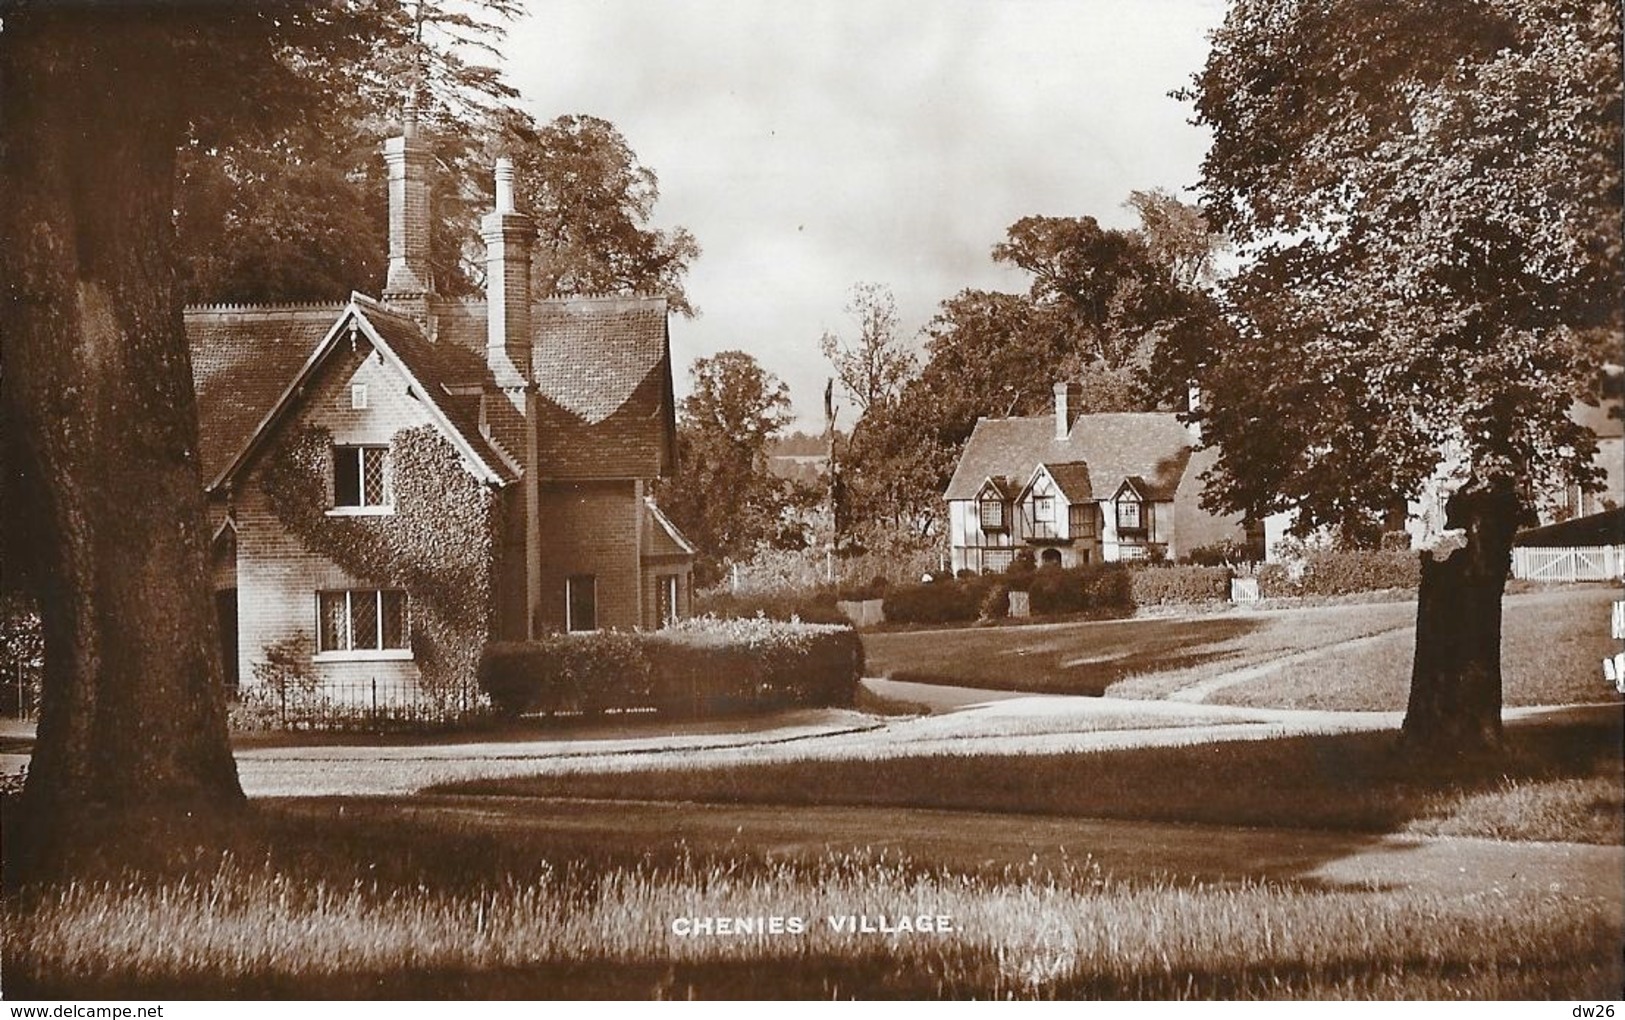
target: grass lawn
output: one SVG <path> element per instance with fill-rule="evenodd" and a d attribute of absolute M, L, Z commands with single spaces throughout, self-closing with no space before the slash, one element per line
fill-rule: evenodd
<path fill-rule="evenodd" d="M 1212 696 L 1212 701 L 1256 707 L 1293 707 L 1353 710 L 1403 710 L 1413 647 L 1415 602 L 1386 602 L 1271 611 L 1241 611 L 1180 618 L 906 633 L 870 633 L 863 637 L 869 673 L 894 679 L 1022 692 L 1158 698 L 1223 673 L 1258 668 L 1267 674 Z M 1560 704 L 1618 700 L 1601 678 L 1600 661 L 1610 646 L 1607 611 L 1621 591 L 1612 585 L 1582 585 L 1508 597 L 1505 603 L 1503 634 L 1504 680 L 1507 704 Z M 1335 647 L 1354 640 L 1362 643 L 1340 653 Z M 1267 673 L 1272 661 L 1282 664 L 1276 674 Z"/>
<path fill-rule="evenodd" d="M 5 995 L 12 998 L 369 998 L 834 998 L 1597 998 L 1616 993 L 1620 980 L 1618 898 L 1552 891 L 1543 882 L 1475 892 L 1251 882 L 1119 881 L 1084 855 L 1055 864 L 965 870 L 863 849 L 836 849 L 770 859 L 733 844 L 692 847 L 668 838 L 649 841 L 637 823 L 593 830 L 586 843 L 569 831 L 518 826 L 513 812 L 415 813 L 410 803 L 328 802 L 267 806 L 222 825 L 83 833 L 78 846 L 95 849 L 74 881 L 15 892 L 3 906 Z M 800 933 L 684 938 L 671 930 L 676 918 L 801 918 Z M 949 932 L 864 936 L 835 929 L 828 917 L 947 916 Z"/>
<path fill-rule="evenodd" d="M 1389 603 L 1318 608 L 1287 613 L 1237 612 L 1178 618 L 911 632 L 864 634 L 866 669 L 871 674 L 904 681 L 948 684 L 1035 693 L 1102 695 L 1109 686 L 1142 674 L 1204 676 L 1216 669 L 1233 669 L 1308 648 L 1319 647 L 1407 625 L 1414 619 L 1414 604 Z"/>
<path fill-rule="evenodd" d="M 1569 720 L 1530 720 L 1509 725 L 1510 753 L 1492 758 L 1425 763 L 1396 754 L 1392 733 L 1360 733 L 1061 754 L 974 754 L 829 761 L 804 760 L 663 770 L 635 768 L 486 780 L 444 786 L 440 791 L 513 796 L 626 799 L 748 804 L 889 806 L 1268 827 L 1625 844 L 1625 777 L 1621 776 L 1625 715 L 1603 709 Z"/>
<path fill-rule="evenodd" d="M 1590 585 L 1507 600 L 1503 619 L 1502 658 L 1504 703 L 1511 706 L 1621 701 L 1619 694 L 1602 676 L 1601 660 L 1619 648 L 1608 632 L 1611 602 L 1623 596 L 1618 588 Z M 1408 628 L 1385 635 L 1348 656 L 1332 652 L 1282 668 L 1213 695 L 1211 702 L 1243 706 L 1344 710 L 1403 710 L 1407 703 L 1415 630 Z"/>

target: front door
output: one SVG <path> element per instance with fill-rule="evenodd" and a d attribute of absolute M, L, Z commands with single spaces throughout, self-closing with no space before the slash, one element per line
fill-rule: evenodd
<path fill-rule="evenodd" d="M 236 690 L 239 684 L 238 663 L 238 608 L 237 589 L 232 588 L 215 591 L 215 605 L 224 683 L 228 690 Z"/>

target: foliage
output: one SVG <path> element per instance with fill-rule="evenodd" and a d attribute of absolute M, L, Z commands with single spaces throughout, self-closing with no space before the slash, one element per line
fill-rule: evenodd
<path fill-rule="evenodd" d="M 243 688 L 227 707 L 230 727 L 234 733 L 279 732 L 430 733 L 477 727 L 490 721 L 493 713 L 487 699 L 481 698 L 473 682 L 450 690 L 429 691 L 410 681 L 398 680 L 382 682 L 375 680 L 338 684 L 315 684 L 302 688 L 259 685 Z"/>
<path fill-rule="evenodd" d="M 20 716 L 32 713 L 37 708 L 45 648 L 39 612 L 33 600 L 19 592 L 0 592 L 0 692 L 4 692 L 0 700 Z"/>
<path fill-rule="evenodd" d="M 748 560 L 762 545 L 802 546 L 805 542 L 787 513 L 797 499 L 793 485 L 768 470 L 768 447 L 790 419 L 788 388 L 744 351 L 726 351 L 696 361 L 691 368 L 692 391 L 680 404 L 678 427 L 678 467 L 674 476 L 659 483 L 657 497 L 663 510 L 697 547 L 696 582 L 704 586 L 720 578 L 725 562 Z"/>
<path fill-rule="evenodd" d="M 1133 603 L 1138 606 L 1227 602 L 1230 597 L 1231 570 L 1226 566 L 1179 565 L 1146 567 L 1131 571 L 1131 588 Z"/>
<path fill-rule="evenodd" d="M 904 383 L 916 371 L 915 357 L 900 334 L 894 297 L 888 287 L 873 283 L 858 283 L 853 286 L 851 298 L 845 310 L 858 324 L 857 338 L 849 344 L 834 332 L 826 331 L 819 340 L 819 349 L 832 366 L 843 389 L 857 405 L 860 416 L 895 399 Z"/>
<path fill-rule="evenodd" d="M 539 126 L 523 114 L 508 110 L 499 144 L 514 160 L 522 206 L 537 222 L 538 236 L 533 265 L 533 285 L 537 294 L 657 292 L 667 294 L 671 308 L 690 318 L 698 313 L 683 290 L 683 278 L 701 250 L 688 229 L 659 230 L 648 225 L 660 193 L 655 171 L 642 165 L 622 134 L 608 121 L 587 115 L 564 115 Z"/>
<path fill-rule="evenodd" d="M 1129 615 L 1133 609 L 1129 571 L 1116 565 L 1095 565 L 1077 568 L 1044 567 L 1030 574 L 1016 573 L 937 580 L 927 583 L 892 586 L 886 591 L 883 607 L 887 623 L 934 624 L 972 621 L 983 618 L 994 618 L 1001 601 L 1007 615 L 1009 591 L 1028 591 L 1031 614 L 1039 616 L 1086 613 L 1105 618 Z"/>
<path fill-rule="evenodd" d="M 1276 4 L 1245 0 L 1234 5 L 1193 91 L 1198 121 L 1216 132 L 1204 169 L 1205 208 L 1241 245 L 1248 264 L 1226 289 L 1234 333 L 1183 352 L 1190 365 L 1201 365 L 1209 402 L 1201 416 L 1204 432 L 1222 451 L 1211 492 L 1218 505 L 1259 513 L 1296 507 L 1300 527 L 1340 526 L 1351 517 L 1380 518 L 1394 500 L 1417 496 L 1449 449 L 1465 491 L 1520 490 L 1545 472 L 1590 479 L 1594 438 L 1566 414 L 1574 398 L 1596 396 L 1605 327 L 1618 327 L 1621 83 L 1616 5 L 1564 1 L 1456 3 L 1426 9 L 1348 2 Z"/>
<path fill-rule="evenodd" d="M 648 291 L 671 294 L 674 309 L 693 315 L 681 282 L 700 249 L 686 228 L 661 231 L 647 226 L 658 196 L 658 181 L 609 122 L 586 116 L 563 116 L 542 125 L 512 104 L 518 95 L 496 67 L 479 61 L 498 57 L 505 22 L 523 11 L 509 0 L 448 4 L 428 0 L 381 0 L 351 7 L 367 10 L 371 19 L 353 29 L 367 42 L 347 54 L 349 67 L 301 66 L 315 95 L 298 118 L 229 140 L 196 138 L 181 152 L 177 240 L 188 300 L 250 302 L 342 299 L 363 281 L 382 280 L 386 250 L 387 204 L 379 148 L 400 122 L 410 98 L 418 131 L 434 153 L 429 170 L 434 212 L 430 256 L 435 287 L 446 296 L 477 293 L 484 271 L 478 221 L 490 206 L 489 167 L 494 154 L 505 154 L 517 164 L 521 206 L 538 222 L 534 285 L 538 294 Z"/>
<path fill-rule="evenodd" d="M 529 642 L 494 643 L 486 648 L 480 667 L 481 685 L 498 709 L 507 714 L 574 712 L 594 714 L 609 710 L 653 709 L 667 716 L 706 716 L 797 705 L 850 705 L 862 672 L 862 649 L 851 627 L 750 618 L 726 620 L 699 616 L 656 632 L 603 632 L 549 635 Z"/>
<path fill-rule="evenodd" d="M 306 426 L 290 432 L 267 459 L 259 482 L 274 516 L 310 550 L 328 558 L 359 580 L 403 588 L 409 592 L 412 648 L 424 688 L 431 693 L 453 691 L 467 684 L 476 673 L 479 651 L 489 633 L 493 606 L 494 540 L 499 526 L 497 496 L 466 471 L 456 450 L 431 426 L 402 430 L 393 437 L 389 459 L 396 512 L 387 515 L 331 516 L 326 513 L 331 433 L 319 427 Z"/>
<path fill-rule="evenodd" d="M 1260 594 L 1266 597 L 1331 596 L 1389 589 L 1417 589 L 1419 573 L 1419 554 L 1408 550 L 1362 550 L 1310 549 L 1299 559 L 1287 564 L 1267 564 L 1259 569 Z"/>
<path fill-rule="evenodd" d="M 309 634 L 301 630 L 267 644 L 262 650 L 262 658 L 251 664 L 256 686 L 274 698 L 280 699 L 289 695 L 306 696 L 313 694 L 319 684 L 311 663 L 314 652 L 313 643 Z"/>
<path fill-rule="evenodd" d="M 1183 559 L 1200 566 L 1233 566 L 1251 563 L 1260 559 L 1259 550 L 1245 542 L 1227 538 L 1214 543 L 1193 548 L 1189 552 Z"/>
<path fill-rule="evenodd" d="M 820 585 L 801 589 L 756 590 L 737 595 L 720 588 L 698 594 L 694 602 L 695 615 L 730 619 L 763 617 L 770 620 L 843 625 L 850 622 L 836 605 L 837 599 L 858 597 L 857 593 L 838 592 L 832 587 Z"/>

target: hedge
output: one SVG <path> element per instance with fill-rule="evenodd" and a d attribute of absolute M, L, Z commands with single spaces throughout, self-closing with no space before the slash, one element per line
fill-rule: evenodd
<path fill-rule="evenodd" d="M 1132 599 L 1137 606 L 1201 603 L 1229 601 L 1231 572 L 1227 566 L 1181 566 L 1152 566 L 1134 570 L 1131 575 Z"/>
<path fill-rule="evenodd" d="M 1266 597 L 1332 596 L 1388 589 L 1414 589 L 1418 586 L 1420 567 L 1418 554 L 1412 550 L 1316 550 L 1306 553 L 1301 562 L 1301 574 L 1285 564 L 1269 564 L 1259 570 L 1260 594 Z"/>
<path fill-rule="evenodd" d="M 725 620 L 699 617 L 656 632 L 601 632 L 550 635 L 531 641 L 488 644 L 479 667 L 480 684 L 498 710 L 506 715 L 570 712 L 595 714 L 610 710 L 652 709 L 671 716 L 715 715 L 795 706 L 828 705 L 849 706 L 853 702 L 863 666 L 862 646 L 851 627 L 775 621 L 764 618 Z"/>
<path fill-rule="evenodd" d="M 723 619 L 746 619 L 760 616 L 784 622 L 797 621 L 804 623 L 844 624 L 849 622 L 837 607 L 837 593 L 833 587 L 821 586 L 810 592 L 777 591 L 769 593 L 734 594 L 726 591 L 712 591 L 696 595 L 694 609 L 697 617 L 711 616 Z M 843 591 L 839 598 L 855 597 Z"/>
<path fill-rule="evenodd" d="M 888 590 L 883 604 L 886 620 L 893 623 L 936 624 L 973 621 L 982 618 L 998 618 L 1001 605 L 1008 608 L 1007 591 L 1028 591 L 1030 611 L 1035 615 L 1088 613 L 1107 616 L 1127 616 L 1133 611 L 1130 572 L 1120 565 L 1101 565 L 1069 569 L 1046 567 L 1033 571 L 936 581 L 928 584 L 895 586 Z"/>

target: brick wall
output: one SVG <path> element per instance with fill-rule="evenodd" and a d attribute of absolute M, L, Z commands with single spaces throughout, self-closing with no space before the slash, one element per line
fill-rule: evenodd
<path fill-rule="evenodd" d="M 317 632 L 317 592 L 324 589 L 373 588 L 378 585 L 357 579 L 323 556 L 311 551 L 274 516 L 261 485 L 261 465 L 253 465 L 240 479 L 232 501 L 237 525 L 238 653 L 240 678 L 243 685 L 254 684 L 253 664 L 263 661 L 266 645 L 296 635 L 304 635 L 314 650 Z M 280 426 L 285 433 L 309 424 L 329 429 L 336 444 L 388 444 L 397 431 L 427 424 L 430 420 L 422 403 L 409 395 L 405 379 L 373 355 L 369 345 L 362 342 L 354 352 L 339 350 L 323 370 L 299 412 Z M 416 681 L 419 671 L 411 660 L 375 659 L 356 661 L 315 661 L 315 674 L 323 681 L 362 683 L 370 679 Z M 353 408 L 351 386 L 366 385 L 366 408 Z"/>
<path fill-rule="evenodd" d="M 572 575 L 594 575 L 597 579 L 597 621 L 600 628 L 633 629 L 642 623 L 639 559 L 640 515 L 643 506 L 638 482 L 625 480 L 569 483 L 549 482 L 541 486 L 541 532 L 542 536 L 541 621 L 544 627 L 563 630 L 566 625 L 566 578 Z"/>

